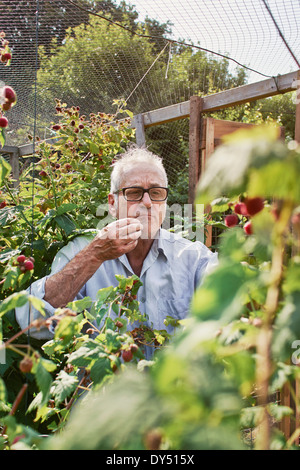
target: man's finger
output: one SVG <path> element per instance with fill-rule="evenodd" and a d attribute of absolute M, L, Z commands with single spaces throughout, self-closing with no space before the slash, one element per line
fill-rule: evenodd
<path fill-rule="evenodd" d="M 130 237 L 130 238 L 135 234 L 138 232 L 141 232 L 142 228 L 142 226 L 138 221 L 137 223 L 128 225 L 119 229 L 117 232 L 117 237 L 122 239 Z"/>

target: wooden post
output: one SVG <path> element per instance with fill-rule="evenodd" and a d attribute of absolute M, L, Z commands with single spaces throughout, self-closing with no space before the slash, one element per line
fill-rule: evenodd
<path fill-rule="evenodd" d="M 10 164 L 12 168 L 12 176 L 14 180 L 13 183 L 14 188 L 19 186 L 19 154 L 17 146 L 15 150 L 15 151 L 11 153 L 10 154 Z"/>
<path fill-rule="evenodd" d="M 297 76 L 296 104 L 295 133 L 295 139 L 300 145 L 300 71 L 299 69 Z M 298 405 L 300 401 L 300 380 L 296 378 L 295 383 L 295 398 L 297 402 L 294 406 L 295 410 L 295 424 L 294 428 L 297 429 L 300 425 L 300 418 L 298 409 Z M 300 440 L 298 436 L 294 444 L 298 445 L 300 444 Z M 300 245 L 298 242 L 296 247 L 299 247 Z M 299 237 L 299 233 L 294 235 Z M 295 249 L 299 251 L 298 248 Z"/>
<path fill-rule="evenodd" d="M 281 392 L 281 403 L 282 405 L 291 407 L 293 410 L 295 415 L 295 419 L 292 423 L 290 416 L 283 418 L 281 424 L 281 428 L 287 440 L 295 430 L 299 427 L 300 423 L 300 418 L 298 410 L 298 405 L 300 398 L 300 384 L 298 378 L 289 385 L 285 384 Z M 296 104 L 295 123 L 295 133 L 294 138 L 300 145 L 300 69 L 297 74 Z M 293 247 L 292 255 L 297 255 L 298 248 L 298 244 Z M 294 396 L 298 403 L 295 403 L 293 398 L 290 392 L 290 385 L 294 390 Z M 297 437 L 294 442 L 294 444 L 299 445 L 299 437 Z M 294 232 L 294 237 L 298 237 L 298 234 Z"/>
<path fill-rule="evenodd" d="M 196 186 L 200 175 L 200 134 L 201 118 L 203 102 L 203 99 L 198 96 L 193 96 L 190 100 L 190 111 L 189 134 L 189 197 L 188 199 L 190 204 L 194 204 Z"/>
<path fill-rule="evenodd" d="M 135 116 L 136 137 L 136 142 L 139 147 L 145 147 L 146 145 L 146 141 L 144 125 L 144 118 L 142 114 L 139 114 Z"/>

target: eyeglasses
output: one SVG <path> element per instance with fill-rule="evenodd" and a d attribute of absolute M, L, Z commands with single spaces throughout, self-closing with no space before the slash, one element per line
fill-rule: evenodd
<path fill-rule="evenodd" d="M 168 188 L 160 187 L 152 187 L 148 189 L 145 189 L 141 187 L 125 187 L 116 192 L 122 192 L 124 197 L 126 201 L 132 202 L 136 202 L 142 200 L 144 193 L 148 193 L 151 200 L 157 202 L 161 202 L 166 200 L 168 195 Z"/>

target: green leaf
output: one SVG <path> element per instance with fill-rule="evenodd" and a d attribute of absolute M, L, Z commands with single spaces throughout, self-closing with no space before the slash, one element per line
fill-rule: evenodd
<path fill-rule="evenodd" d="M 109 352 L 114 352 L 118 350 L 121 346 L 121 341 L 117 338 L 119 337 L 119 333 L 109 329 L 107 329 L 106 332 L 106 346 Z"/>
<path fill-rule="evenodd" d="M 0 376 L 0 401 L 5 402 L 6 402 L 7 396 L 6 388 L 5 385 L 4 381 L 3 381 Z"/>
<path fill-rule="evenodd" d="M 43 300 L 36 297 L 32 295 L 29 295 L 28 298 L 28 300 L 36 310 L 44 316 L 45 316 L 44 300 L 43 302 Z"/>
<path fill-rule="evenodd" d="M 253 428 L 257 426 L 260 422 L 264 412 L 262 407 L 256 406 L 252 406 L 254 407 L 246 407 L 242 409 L 241 414 L 241 427 L 245 429 L 249 428 Z"/>
<path fill-rule="evenodd" d="M 3 286 L 3 290 L 5 290 L 11 288 L 13 289 L 16 285 L 17 284 L 20 272 L 18 271 L 17 267 L 13 267 L 6 273 L 5 274 L 5 280 Z"/>
<path fill-rule="evenodd" d="M 291 157 L 284 160 L 277 160 L 273 161 L 261 168 L 251 169 L 249 177 L 248 193 L 250 197 L 258 195 L 262 197 L 269 198 L 273 197 L 280 200 L 291 200 L 295 202 L 300 202 L 300 197 L 299 178 L 300 164 L 295 161 L 291 161 Z"/>
<path fill-rule="evenodd" d="M 11 165 L 2 157 L 0 157 L 0 185 L 2 186 L 3 183 L 5 179 L 10 173 L 12 169 Z M 1 140 L 1 135 L 2 133 L 0 131 L 0 138 Z"/>
<path fill-rule="evenodd" d="M 57 215 L 61 215 L 71 211 L 78 208 L 77 204 L 71 203 L 65 203 L 58 207 L 57 211 Z"/>
<path fill-rule="evenodd" d="M 116 289 L 112 286 L 104 288 L 103 288 L 98 291 L 97 294 L 97 305 L 99 306 L 105 302 L 115 291 Z"/>
<path fill-rule="evenodd" d="M 93 142 L 89 142 L 89 146 L 90 152 L 97 155 L 100 151 L 99 147 Z"/>
<path fill-rule="evenodd" d="M 78 383 L 78 377 L 68 374 L 63 370 L 59 372 L 59 373 L 53 383 L 51 390 L 51 394 L 54 398 L 56 406 L 57 406 L 62 402 L 75 390 Z"/>
<path fill-rule="evenodd" d="M 300 297 L 299 293 L 295 293 L 295 294 L 287 296 L 285 304 L 282 309 L 277 315 L 274 326 L 272 349 L 274 359 L 281 361 L 286 361 L 294 356 L 299 348 L 300 328 L 300 320 L 299 316 L 300 302 Z"/>
<path fill-rule="evenodd" d="M 66 214 L 61 214 L 63 215 L 58 215 L 54 217 L 54 221 L 65 231 L 66 235 L 70 235 L 73 231 L 77 229 L 77 227 L 75 223 L 70 216 Z"/>
<path fill-rule="evenodd" d="M 282 420 L 285 416 L 289 416 L 293 415 L 293 411 L 290 407 L 276 404 L 277 403 L 269 403 L 268 407 L 270 412 L 270 415 L 278 422 Z"/>
<path fill-rule="evenodd" d="M 109 376 L 113 374 L 110 363 L 110 359 L 106 356 L 108 355 L 102 353 L 93 365 L 90 372 L 91 378 L 93 380 L 94 384 L 99 384 L 103 381 L 105 377 L 109 375 Z"/>
<path fill-rule="evenodd" d="M 79 367 L 86 367 L 90 365 L 92 361 L 94 361 L 104 349 L 100 344 L 94 341 L 90 340 L 87 342 L 77 350 L 70 354 L 68 361 L 72 364 Z"/>
<path fill-rule="evenodd" d="M 66 345 L 72 340 L 74 335 L 79 331 L 81 327 L 80 323 L 81 321 L 81 317 L 79 317 L 65 316 L 65 317 L 61 319 L 55 329 L 55 334 L 54 339 L 61 339 L 61 345 L 62 347 Z"/>
<path fill-rule="evenodd" d="M 69 308 L 75 312 L 79 313 L 84 311 L 85 310 L 90 308 L 92 304 L 92 301 L 90 297 L 86 297 L 84 298 L 79 300 L 73 301 L 68 303 L 67 306 Z"/>
<path fill-rule="evenodd" d="M 285 146 L 278 142 L 278 128 L 271 126 L 262 125 L 264 126 L 256 126 L 252 129 L 240 130 L 224 137 L 224 144 L 217 148 L 208 160 L 206 169 L 201 178 L 198 185 L 198 194 L 196 203 L 209 203 L 212 199 L 220 197 L 224 195 L 230 197 L 247 191 L 248 178 L 250 169 L 257 166 L 257 161 L 261 167 L 267 165 L 272 161 L 282 157 L 282 155 L 287 153 Z"/>
<path fill-rule="evenodd" d="M 5 144 L 5 132 L 3 128 L 1 128 L 0 131 L 0 144 L 2 148 Z M 0 184 L 2 184 L 3 179 L 1 182 L 1 178 L 0 180 Z M 1 168 L 0 170 L 0 179 L 1 177 Z"/>
<path fill-rule="evenodd" d="M 18 307 L 23 307 L 21 306 L 25 305 L 28 300 L 28 293 L 25 291 L 19 291 L 21 292 L 14 293 L 2 301 L 0 308 L 0 317 L 10 310 L 14 309 Z"/>
<path fill-rule="evenodd" d="M 40 359 L 37 364 L 35 368 L 33 369 L 33 373 L 35 373 L 35 376 L 36 382 L 42 394 L 43 400 L 42 398 L 42 402 L 44 405 L 47 401 L 49 396 L 50 391 L 50 387 L 52 383 L 52 377 L 51 375 L 45 366 L 46 365 L 45 360 Z"/>
<path fill-rule="evenodd" d="M 205 278 L 203 284 L 195 293 L 192 303 L 192 313 L 201 320 L 219 320 L 224 324 L 233 320 L 241 313 L 243 297 L 249 288 L 247 281 L 253 280 L 256 273 L 239 263 L 229 262 L 222 262 L 212 273 Z"/>

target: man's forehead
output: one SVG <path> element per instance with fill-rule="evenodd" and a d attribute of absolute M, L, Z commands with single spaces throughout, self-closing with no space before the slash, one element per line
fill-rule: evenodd
<path fill-rule="evenodd" d="M 153 165 L 149 164 L 144 164 L 140 163 L 130 167 L 124 171 L 122 181 L 125 185 L 129 182 L 131 184 L 140 184 L 144 183 L 153 184 L 162 184 L 165 180 L 164 174 L 161 169 Z"/>

